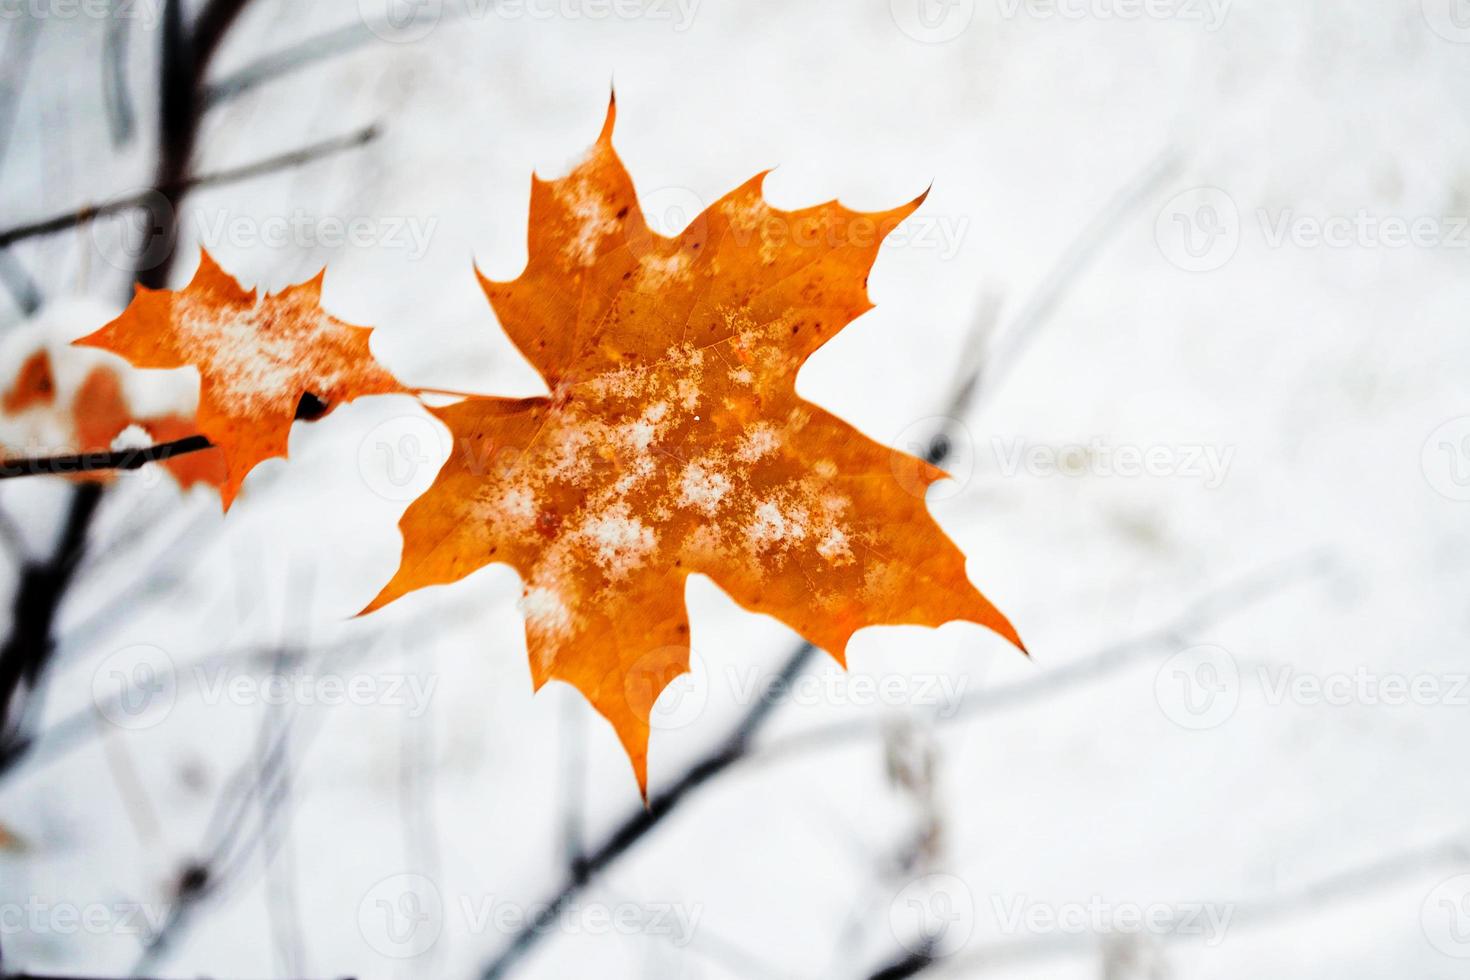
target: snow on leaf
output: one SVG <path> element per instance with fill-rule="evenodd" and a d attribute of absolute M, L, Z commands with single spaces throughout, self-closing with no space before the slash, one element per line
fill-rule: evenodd
<path fill-rule="evenodd" d="M 555 678 L 574 684 L 613 725 L 646 794 L 649 716 L 659 692 L 690 665 L 684 585 L 690 573 L 706 574 L 747 608 L 777 617 L 842 662 L 850 635 L 864 626 L 973 620 L 1020 644 L 1014 629 L 966 579 L 965 558 L 929 516 L 921 493 L 942 471 L 874 442 L 795 393 L 796 374 L 810 354 L 870 306 L 865 282 L 881 241 L 920 201 L 883 213 L 855 213 L 833 202 L 787 213 L 764 202 L 760 176 L 726 195 L 677 237 L 658 237 L 645 225 L 631 181 L 612 147 L 613 106 L 590 154 L 564 179 L 532 182 L 528 265 L 513 282 L 480 281 L 506 332 L 547 381 L 549 396 L 525 399 L 472 399 L 430 410 L 451 432 L 455 447 L 432 486 L 407 509 L 400 523 L 404 544 L 400 568 L 365 611 L 375 610 L 413 590 L 455 581 L 492 562 L 510 563 L 522 576 L 528 650 L 536 688 Z M 917 467 L 918 483 L 897 479 Z"/>
<path fill-rule="evenodd" d="M 75 343 L 113 351 L 140 368 L 197 367 L 201 379 L 197 430 L 221 448 L 227 475 L 221 487 L 222 504 L 228 509 L 249 470 L 265 459 L 285 456 L 290 429 L 302 398 L 310 394 L 331 409 L 358 396 L 401 392 L 406 390 L 374 360 L 369 348 L 369 329 L 338 321 L 321 308 L 322 275 L 265 297 L 245 290 L 202 251 L 199 268 L 188 286 L 178 291 L 139 289 L 127 310 L 117 319 Z"/>

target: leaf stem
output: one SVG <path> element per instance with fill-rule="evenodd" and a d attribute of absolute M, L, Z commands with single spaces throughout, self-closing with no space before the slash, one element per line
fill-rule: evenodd
<path fill-rule="evenodd" d="M 430 387 L 415 387 L 407 390 L 416 395 L 421 395 L 425 394 L 468 399 L 482 399 L 496 397 L 478 393 L 474 393 L 455 390 Z"/>

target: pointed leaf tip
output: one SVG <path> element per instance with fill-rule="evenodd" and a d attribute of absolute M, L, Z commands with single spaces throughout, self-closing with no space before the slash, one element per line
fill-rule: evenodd
<path fill-rule="evenodd" d="M 613 91 L 610 95 L 607 112 L 602 129 L 599 134 L 597 142 L 601 144 L 610 144 L 616 118 L 616 95 Z"/>

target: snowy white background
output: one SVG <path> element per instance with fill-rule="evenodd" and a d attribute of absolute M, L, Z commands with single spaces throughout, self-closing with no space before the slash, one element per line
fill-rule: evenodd
<path fill-rule="evenodd" d="M 1016 623 L 1035 656 L 1028 662 L 978 626 L 868 630 L 851 647 L 854 677 L 903 679 L 878 696 L 822 659 L 760 737 L 752 757 L 705 787 L 600 877 L 513 976 L 852 977 L 870 975 L 943 925 L 930 974 L 1004 978 L 1454 978 L 1470 968 L 1470 785 L 1461 777 L 1470 725 L 1470 330 L 1469 12 L 1452 0 L 1170 2 L 998 0 L 697 0 L 626 6 L 603 18 L 573 0 L 492 6 L 483 0 L 421 20 L 225 100 L 206 115 L 196 170 L 219 170 L 378 122 L 377 141 L 299 169 L 189 195 L 182 248 L 203 243 L 243 281 L 275 289 L 328 267 L 325 303 L 340 318 L 376 326 L 375 352 L 411 384 L 508 394 L 537 392 L 538 379 L 501 335 L 471 271 L 508 279 L 523 265 L 529 173 L 560 173 L 596 137 L 612 81 L 620 103 L 615 142 L 653 219 L 667 230 L 760 169 L 773 203 L 885 208 L 934 188 L 870 279 L 876 307 L 812 359 L 799 389 L 875 437 L 913 450 L 932 434 L 978 319 L 1004 358 L 962 423 L 952 482 L 931 492 L 932 510 L 970 556 L 970 576 Z M 349 621 L 397 565 L 397 517 L 444 453 L 409 399 L 367 399 L 292 433 L 292 460 L 260 466 L 226 520 L 209 494 L 133 473 L 109 491 L 87 564 L 64 610 L 40 743 L 0 784 L 0 821 L 18 841 L 0 854 L 0 941 L 8 968 L 124 976 L 142 952 L 137 915 L 166 912 L 180 871 L 226 840 L 222 885 L 189 913 L 148 976 L 471 977 L 566 875 L 569 837 L 596 843 L 639 803 L 613 732 L 568 688 L 531 695 L 512 573 L 502 565 Z M 36 0 L 42 25 L 0 173 L 6 227 L 144 188 L 152 173 L 158 0 L 136 0 L 126 63 L 139 132 L 121 148 L 110 142 L 99 69 L 106 22 L 54 0 Z M 794 638 L 698 580 L 689 587 L 697 670 L 663 705 L 649 767 L 654 793 L 725 735 Z M 113 316 L 127 290 L 127 222 L 116 218 L 12 248 L 48 301 L 36 318 L 0 299 L 4 377 L 43 339 L 60 344 Z M 257 2 L 230 34 L 210 73 L 218 80 L 321 33 L 378 20 L 380 5 Z M 38 554 L 48 549 L 66 487 L 31 480 L 0 487 L 0 501 Z M 93 709 L 140 657 L 172 669 L 169 691 L 136 716 Z M 284 707 L 263 704 L 258 683 L 284 648 L 299 679 Z M 338 706 L 305 703 L 324 677 L 363 678 L 368 695 Z M 368 232 L 357 245 L 321 241 L 323 228 L 358 218 Z M 1152 473 L 1119 472 L 1120 454 L 1152 454 Z M 932 788 L 893 776 L 933 764 Z M 1172 908 L 1172 929 L 1135 922 Z M 259 240 L 291 218 L 287 240 Z"/>

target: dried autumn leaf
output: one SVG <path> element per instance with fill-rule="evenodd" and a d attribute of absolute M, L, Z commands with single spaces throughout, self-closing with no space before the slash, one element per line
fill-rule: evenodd
<path fill-rule="evenodd" d="M 196 430 L 222 449 L 227 474 L 220 493 L 227 510 L 249 470 L 266 459 L 286 456 L 289 432 L 301 400 L 310 394 L 329 410 L 358 396 L 401 392 L 406 390 L 373 359 L 369 345 L 370 329 L 343 323 L 321 309 L 322 275 L 262 298 L 242 287 L 201 250 L 200 266 L 190 284 L 180 291 L 139 289 L 122 316 L 75 343 L 109 350 L 144 368 L 197 367 L 201 379 Z"/>
<path fill-rule="evenodd" d="M 746 608 L 776 617 L 843 662 L 849 637 L 864 626 L 973 620 L 1020 644 L 1012 625 L 967 581 L 964 556 L 928 515 L 922 493 L 942 471 L 877 443 L 795 393 L 796 374 L 811 353 L 870 307 L 865 281 L 883 238 L 921 202 L 869 215 L 831 203 L 786 213 L 763 201 L 760 175 L 717 202 L 674 239 L 656 235 L 645 225 L 630 178 L 611 145 L 612 108 L 592 153 L 564 179 L 532 182 L 528 266 L 515 281 L 481 283 L 506 332 L 545 379 L 550 396 L 517 400 L 474 399 L 431 410 L 453 435 L 453 451 L 429 489 L 401 519 L 402 565 L 365 612 L 425 586 L 453 582 L 492 562 L 510 563 L 524 579 L 523 611 L 535 687 L 555 678 L 571 683 L 612 723 L 646 793 L 649 722 L 654 700 L 690 664 L 684 581 L 693 572 L 708 575 Z"/>

